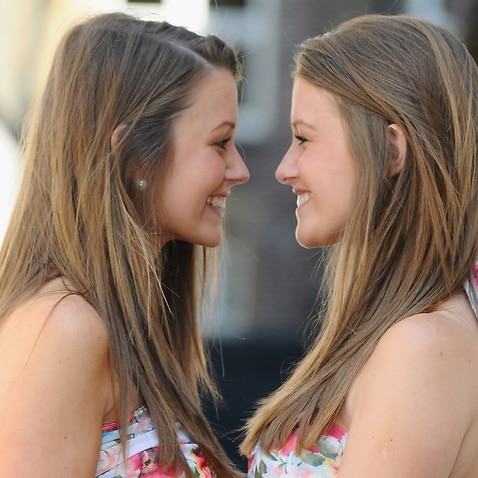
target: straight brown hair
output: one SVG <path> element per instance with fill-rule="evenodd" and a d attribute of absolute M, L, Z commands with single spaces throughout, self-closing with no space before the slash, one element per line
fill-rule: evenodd
<path fill-rule="evenodd" d="M 443 28 L 408 16 L 365 15 L 346 22 L 327 34 L 305 40 L 299 47 L 295 60 L 295 75 L 325 89 L 334 95 L 342 115 L 357 166 L 358 174 L 354 204 L 340 243 L 332 247 L 328 254 L 323 283 L 324 301 L 318 337 L 285 383 L 274 393 L 263 401 L 247 425 L 247 433 L 241 450 L 248 455 L 258 441 L 267 450 L 282 446 L 293 430 L 298 427 L 297 453 L 313 444 L 337 419 L 353 382 L 386 330 L 409 315 L 435 310 L 444 300 L 463 288 L 478 254 L 478 72 L 476 64 L 460 40 Z M 406 132 L 407 154 L 403 170 L 392 179 L 387 178 L 386 168 L 392 154 L 387 127 L 393 122 Z"/>
<path fill-rule="evenodd" d="M 229 71 L 237 81 L 240 76 L 240 64 L 234 50 L 215 36 L 202 36 L 164 22 L 145 21 L 121 12 L 91 17 L 76 25 L 66 34 L 58 47 L 44 91 L 25 131 L 23 150 L 24 169 L 20 192 L 0 253 L 0 319 L 54 277 L 62 276 L 72 292 L 80 295 L 96 309 L 108 329 L 112 362 L 121 388 L 120 419 L 123 438 L 138 395 L 148 408 L 160 439 L 160 458 L 165 467 L 183 465 L 188 476 L 193 476 L 179 446 L 176 427 L 178 421 L 198 445 L 217 474 L 226 477 L 239 476 L 220 446 L 201 408 L 200 390 L 217 395 L 209 371 L 200 331 L 199 314 L 211 255 L 209 250 L 181 241 L 172 241 L 159 249 L 161 231 L 157 222 L 154 195 L 163 178 L 171 148 L 171 126 L 178 114 L 190 105 L 199 86 L 217 69 Z M 141 192 L 136 185 L 138 172 L 154 187 Z M 120 140 L 112 148 L 111 137 L 121 124 Z"/>

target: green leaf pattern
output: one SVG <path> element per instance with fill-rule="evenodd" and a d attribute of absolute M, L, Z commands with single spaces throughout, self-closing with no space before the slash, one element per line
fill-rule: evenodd
<path fill-rule="evenodd" d="M 280 478 L 288 476 L 299 478 L 326 478 L 337 477 L 347 437 L 347 431 L 337 425 L 333 425 L 325 435 L 321 436 L 314 447 L 302 451 L 300 455 L 296 455 L 295 448 L 297 437 L 297 431 L 294 431 L 282 449 L 264 450 L 258 443 L 249 461 L 248 478 Z"/>

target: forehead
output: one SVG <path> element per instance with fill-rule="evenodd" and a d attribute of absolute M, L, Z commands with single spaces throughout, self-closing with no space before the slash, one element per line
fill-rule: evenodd
<path fill-rule="evenodd" d="M 199 116 L 208 118 L 212 121 L 217 117 L 227 116 L 231 120 L 237 121 L 237 88 L 232 73 L 226 70 L 221 69 L 212 72 L 203 78 L 197 86 L 196 90 L 192 96 L 192 101 L 190 106 L 180 115 L 184 117 L 189 116 L 192 121 Z"/>
<path fill-rule="evenodd" d="M 291 110 L 291 123 L 293 126 L 305 123 L 310 124 L 314 124 L 319 121 L 324 121 L 328 118 L 332 117 L 339 118 L 340 116 L 338 106 L 336 101 L 334 95 L 324 88 L 320 87 L 301 77 L 296 77 L 293 84 Z"/>

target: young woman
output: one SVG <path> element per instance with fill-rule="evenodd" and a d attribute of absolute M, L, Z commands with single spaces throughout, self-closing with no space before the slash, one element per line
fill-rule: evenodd
<path fill-rule="evenodd" d="M 115 13 L 95 16 L 70 29 L 57 50 L 46 86 L 29 125 L 24 144 L 24 170 L 20 193 L 0 254 L 0 412 L 2 427 L 0 434 L 0 466 L 2 474 L 40 478 L 55 476 L 90 477 L 174 476 L 229 477 L 238 475 L 221 449 L 201 410 L 199 386 L 213 392 L 197 321 L 210 251 L 200 246 L 215 247 L 223 240 L 222 223 L 227 198 L 233 185 L 247 181 L 249 173 L 234 145 L 239 64 L 234 51 L 215 36 L 203 37 L 167 23 L 144 21 L 124 14 Z"/>
<path fill-rule="evenodd" d="M 242 451 L 251 455 L 249 477 L 258 477 L 423 478 L 470 478 L 478 476 L 478 327 L 476 303 L 478 280 L 474 266 L 478 253 L 478 68 L 462 43 L 443 28 L 406 16 L 370 16 L 352 19 L 328 34 L 304 41 L 297 53 L 291 112 L 293 143 L 275 173 L 279 181 L 290 186 L 297 197 L 297 240 L 305 247 L 330 246 L 324 283 L 325 304 L 319 337 L 282 387 L 263 402 L 250 421 Z"/>

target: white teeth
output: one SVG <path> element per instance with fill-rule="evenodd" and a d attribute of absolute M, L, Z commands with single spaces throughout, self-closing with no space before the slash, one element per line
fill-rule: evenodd
<path fill-rule="evenodd" d="M 217 208 L 222 210 L 225 209 L 226 203 L 226 197 L 222 196 L 209 196 L 207 199 L 207 204 L 211 205 Z"/>
<path fill-rule="evenodd" d="M 299 207 L 304 204 L 310 199 L 312 198 L 312 194 L 310 193 L 302 193 L 297 196 L 297 207 Z"/>

